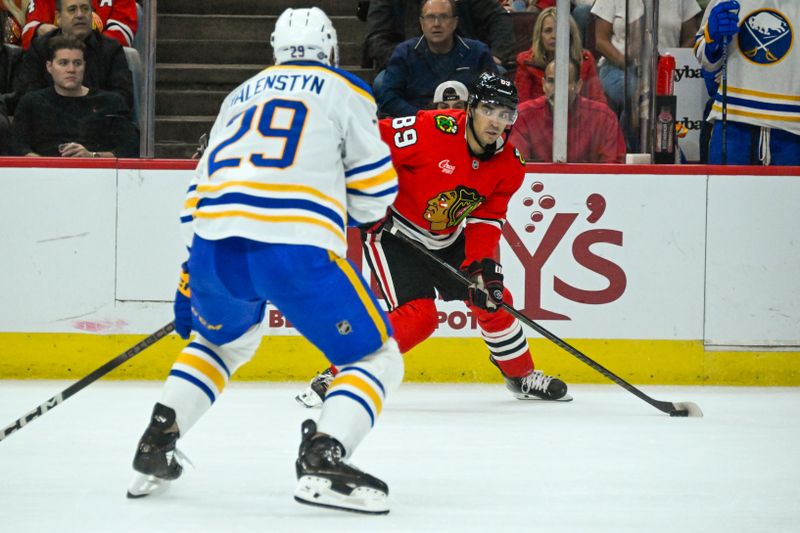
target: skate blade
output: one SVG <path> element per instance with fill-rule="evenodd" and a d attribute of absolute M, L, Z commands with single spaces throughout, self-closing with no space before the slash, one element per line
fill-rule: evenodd
<path fill-rule="evenodd" d="M 295 399 L 296 401 L 305 407 L 310 408 L 314 408 L 322 406 L 323 401 L 318 394 L 309 387 L 301 394 L 296 396 Z"/>
<path fill-rule="evenodd" d="M 357 487 L 348 495 L 332 490 L 330 479 L 307 475 L 300 478 L 294 494 L 294 499 L 300 503 L 332 509 L 365 514 L 389 514 L 388 497 L 384 492 L 366 487 Z"/>
<path fill-rule="evenodd" d="M 513 393 L 514 397 L 520 400 L 532 400 L 546 402 L 568 402 L 573 400 L 573 398 L 570 394 L 566 394 L 562 397 L 557 399 L 550 399 L 544 398 L 530 394 L 518 393 Z"/>
<path fill-rule="evenodd" d="M 132 499 L 142 498 L 147 496 L 164 492 L 169 486 L 172 481 L 162 479 L 154 476 L 136 472 L 127 490 L 127 498 Z"/>

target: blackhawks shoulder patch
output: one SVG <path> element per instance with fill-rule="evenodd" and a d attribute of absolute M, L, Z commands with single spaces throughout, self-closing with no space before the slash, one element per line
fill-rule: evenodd
<path fill-rule="evenodd" d="M 437 129 L 445 133 L 450 134 L 456 134 L 458 130 L 456 119 L 451 116 L 447 115 L 435 115 L 435 124 Z"/>
<path fill-rule="evenodd" d="M 515 155 L 518 159 L 522 165 L 525 165 L 526 163 L 525 159 L 524 159 L 519 150 L 515 147 L 514 150 Z"/>

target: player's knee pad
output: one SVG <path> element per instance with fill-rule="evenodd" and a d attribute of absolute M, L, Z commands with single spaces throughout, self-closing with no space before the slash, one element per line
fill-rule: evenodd
<path fill-rule="evenodd" d="M 432 335 L 438 326 L 438 317 L 434 300 L 426 298 L 420 298 L 403 304 L 392 310 L 389 314 L 389 319 L 394 332 L 394 337 L 398 344 L 401 353 L 405 353 Z"/>

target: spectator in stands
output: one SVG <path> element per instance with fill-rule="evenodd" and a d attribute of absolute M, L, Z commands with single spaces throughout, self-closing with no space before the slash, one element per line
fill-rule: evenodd
<path fill-rule="evenodd" d="M 398 45 L 391 57 L 381 84 L 374 88 L 381 113 L 390 116 L 404 116 L 413 115 L 421 109 L 427 108 L 439 83 L 448 80 L 457 80 L 469 86 L 483 72 L 498 72 L 488 47 L 479 41 L 463 38 L 455 34 L 458 19 L 455 0 L 425 0 L 422 6 L 420 21 L 423 33 L 422 37 L 408 40 Z"/>
<path fill-rule="evenodd" d="M 641 1 L 632 1 L 627 8 L 630 15 L 630 22 L 626 22 L 626 0 L 596 0 L 591 12 L 596 17 L 595 26 L 596 49 L 603 56 L 598 65 L 599 75 L 610 105 L 619 115 L 624 104 L 625 52 L 627 29 L 630 24 L 638 24 L 644 13 Z M 659 2 L 658 45 L 659 49 L 682 47 L 692 47 L 699 24 L 700 9 L 696 0 L 675 0 L 668 2 Z M 636 84 L 635 74 L 631 69 L 632 65 L 628 65 L 629 87 Z"/>
<path fill-rule="evenodd" d="M 3 43 L 4 29 L 0 24 L 0 155 L 4 154 L 6 149 L 8 132 L 10 125 L 9 110 L 5 100 L 10 99 L 10 93 L 12 89 L 13 62 L 6 47 Z"/>
<path fill-rule="evenodd" d="M 26 20 L 26 14 L 29 0 L 0 0 L 0 22 L 3 26 L 0 30 L 0 34 L 3 34 L 0 43 L 19 45 L 21 44 L 21 33 Z"/>
<path fill-rule="evenodd" d="M 449 109 L 466 110 L 469 95 L 467 87 L 461 82 L 453 80 L 448 80 L 440 84 L 435 90 L 432 104 L 434 109 Z"/>
<path fill-rule="evenodd" d="M 364 45 L 365 57 L 365 66 L 371 65 L 376 73 L 385 69 L 396 46 L 401 42 L 420 35 L 420 18 L 421 9 L 420 0 L 371 0 L 367 15 L 367 25 Z M 497 0 L 460 0 L 456 2 L 458 36 L 478 40 L 488 45 L 497 65 L 513 61 L 513 45 L 514 41 L 510 14 L 501 7 Z"/>
<path fill-rule="evenodd" d="M 556 7 L 546 9 L 540 13 L 533 28 L 532 43 L 531 48 L 517 55 L 517 68 L 514 81 L 518 91 L 520 102 L 537 98 L 543 95 L 543 82 L 545 66 L 555 58 L 556 40 Z M 577 26 L 574 20 L 570 17 L 570 36 L 569 55 L 570 59 L 581 65 L 580 75 L 583 96 L 605 103 L 606 99 L 596 68 L 594 58 L 590 52 L 582 48 L 582 43 Z"/>
<path fill-rule="evenodd" d="M 572 7 L 571 10 L 571 14 L 577 25 L 583 43 L 587 44 L 587 30 L 591 14 L 591 9 L 595 0 L 571 0 Z"/>
<path fill-rule="evenodd" d="M 46 67 L 53 80 L 53 86 L 28 93 L 22 97 L 17 107 L 11 131 L 11 155 L 78 157 L 138 157 L 139 147 L 138 131 L 130 119 L 130 113 L 125 103 L 117 93 L 88 88 L 82 83 L 86 65 L 84 59 L 85 43 L 65 36 L 57 36 L 50 39 Z"/>
<path fill-rule="evenodd" d="M 567 162 L 609 163 L 624 163 L 626 149 L 625 140 L 617 118 L 613 111 L 604 103 L 586 98 L 580 95 L 582 82 L 579 77 L 580 65 L 574 59 L 570 59 L 568 96 L 569 108 L 568 117 Z M 510 142 L 517 147 L 526 160 L 540 162 L 551 162 L 553 147 L 553 107 L 555 87 L 555 62 L 551 61 L 546 67 L 543 83 L 544 96 L 520 104 L 518 111 L 519 115 L 510 136 Z"/>
<path fill-rule="evenodd" d="M 107 36 L 116 40 L 123 46 L 131 47 L 138 27 L 136 4 L 135 0 L 115 0 L 110 2 L 106 0 L 92 0 L 92 28 Z M 56 14 L 61 8 L 61 0 L 36 0 L 29 5 L 26 23 L 22 33 L 22 44 L 24 48 L 28 49 L 34 37 L 43 36 L 56 28 Z"/>
<path fill-rule="evenodd" d="M 133 82 L 123 48 L 118 42 L 91 28 L 92 12 L 90 0 L 57 0 L 56 20 L 59 27 L 39 37 L 35 38 L 24 56 L 21 67 L 16 77 L 14 87 L 18 97 L 30 91 L 52 86 L 53 81 L 45 65 L 47 61 L 49 40 L 61 35 L 82 41 L 85 45 L 85 68 L 84 83 L 88 88 L 116 92 L 121 96 L 129 109 L 133 109 Z"/>

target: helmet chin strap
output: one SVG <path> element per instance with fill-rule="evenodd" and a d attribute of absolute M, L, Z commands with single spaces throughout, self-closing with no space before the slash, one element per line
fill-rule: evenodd
<path fill-rule="evenodd" d="M 471 155 L 482 161 L 487 161 L 496 153 L 498 148 L 496 139 L 493 143 L 486 144 L 482 144 L 474 128 L 472 117 L 473 110 L 472 112 L 471 108 L 468 112 L 467 121 L 468 127 L 472 134 L 473 138 L 483 151 L 482 153 L 475 153 L 472 148 L 469 142 L 467 144 Z M 504 133 L 499 138 L 503 139 L 501 146 L 505 144 L 508 135 L 508 131 L 504 129 Z"/>

